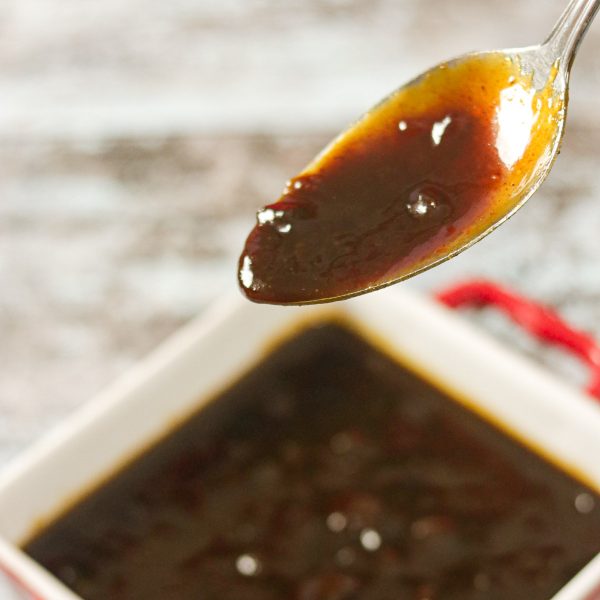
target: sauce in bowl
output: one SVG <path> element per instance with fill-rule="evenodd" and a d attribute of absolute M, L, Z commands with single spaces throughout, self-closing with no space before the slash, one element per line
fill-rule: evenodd
<path fill-rule="evenodd" d="M 31 540 L 24 550 L 87 600 L 549 600 L 600 551 L 600 497 L 597 492 L 550 464 L 378 350 L 350 330 L 334 323 L 309 328 L 277 349 L 233 387 Z"/>

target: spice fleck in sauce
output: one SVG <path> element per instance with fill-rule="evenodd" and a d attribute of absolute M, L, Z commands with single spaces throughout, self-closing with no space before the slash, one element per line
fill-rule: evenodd
<path fill-rule="evenodd" d="M 329 325 L 306 331 L 277 350 L 234 387 L 27 544 L 26 551 L 87 600 L 548 600 L 600 551 L 600 495 L 549 464 L 343 328 Z"/>
<path fill-rule="evenodd" d="M 518 63 L 497 52 L 479 55 L 438 67 L 392 95 L 331 144 L 300 175 L 289 182 L 280 200 L 258 212 L 258 222 L 248 238 L 239 263 L 239 279 L 242 290 L 252 301 L 272 303 L 306 303 L 330 300 L 381 287 L 426 269 L 485 233 L 506 215 L 520 206 L 535 176 L 536 166 L 547 159 L 562 125 L 563 103 L 554 97 L 553 76 L 544 89 L 535 91 L 530 75 L 525 77 Z"/>

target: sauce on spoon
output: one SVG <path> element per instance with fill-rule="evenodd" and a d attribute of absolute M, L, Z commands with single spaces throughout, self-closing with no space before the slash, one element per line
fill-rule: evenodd
<path fill-rule="evenodd" d="M 259 211 L 256 225 L 248 238 L 239 263 L 239 282 L 248 299 L 262 303 L 299 304 L 329 301 L 383 287 L 431 267 L 475 242 L 525 201 L 541 161 L 547 161 L 563 123 L 564 103 L 554 92 L 553 75 L 542 90 L 535 89 L 531 75 L 523 74 L 519 61 L 500 53 L 485 53 L 436 67 L 374 108 L 319 155 L 301 174 L 289 182 L 280 200 Z"/>

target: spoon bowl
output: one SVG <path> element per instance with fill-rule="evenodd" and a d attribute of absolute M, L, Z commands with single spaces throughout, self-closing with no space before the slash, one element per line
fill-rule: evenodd
<path fill-rule="evenodd" d="M 239 279 L 242 290 L 253 301 L 281 304 L 309 304 L 343 299 L 402 281 L 452 258 L 489 234 L 518 210 L 545 180 L 558 153 L 565 125 L 569 72 L 579 43 L 600 6 L 600 0 L 573 0 L 545 44 L 521 49 L 471 54 L 439 65 L 394 92 L 345 131 L 288 184 L 281 198 L 258 213 L 257 225 L 251 233 L 239 262 Z"/>

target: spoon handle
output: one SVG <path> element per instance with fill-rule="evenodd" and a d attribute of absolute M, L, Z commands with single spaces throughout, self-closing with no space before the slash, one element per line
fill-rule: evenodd
<path fill-rule="evenodd" d="M 580 44 L 590 25 L 600 8 L 600 0 L 571 0 L 549 37 L 543 45 L 555 59 L 560 59 L 565 73 L 569 71 Z"/>

